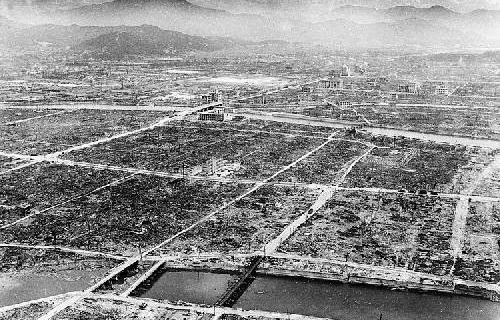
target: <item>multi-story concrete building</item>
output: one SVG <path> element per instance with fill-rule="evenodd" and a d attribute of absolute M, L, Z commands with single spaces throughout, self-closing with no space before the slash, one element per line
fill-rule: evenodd
<path fill-rule="evenodd" d="M 398 83 L 398 92 L 406 93 L 410 93 L 414 94 L 419 92 L 418 91 L 420 88 L 420 84 L 416 82 L 401 82 L 403 83 Z"/>
<path fill-rule="evenodd" d="M 221 107 L 217 107 L 213 109 L 208 111 L 199 113 L 198 119 L 202 121 L 224 121 L 231 120 L 233 117 L 231 110 Z"/>
<path fill-rule="evenodd" d="M 447 95 L 449 94 L 449 90 L 448 86 L 444 83 L 438 83 L 435 88 L 435 94 L 440 95 Z"/>
<path fill-rule="evenodd" d="M 352 107 L 352 102 L 350 101 L 338 101 L 338 106 L 343 107 Z"/>
<path fill-rule="evenodd" d="M 344 64 L 342 67 L 341 76 L 344 77 L 349 77 L 351 76 L 351 72 L 349 67 L 348 66 Z"/>
<path fill-rule="evenodd" d="M 201 97 L 204 103 L 208 104 L 214 102 L 221 102 L 223 98 L 222 96 L 222 92 L 221 92 L 216 89 L 216 90 L 213 91 L 207 94 L 203 94 Z"/>
<path fill-rule="evenodd" d="M 219 158 L 213 158 L 203 163 L 201 174 L 211 176 L 226 176 L 240 169 L 241 165 L 240 163 L 230 163 L 229 161 Z"/>
<path fill-rule="evenodd" d="M 339 90 L 343 89 L 343 84 L 344 86 L 343 80 L 339 78 L 332 78 L 328 79 L 325 79 L 321 80 L 318 84 L 318 88 L 320 89 Z"/>
<path fill-rule="evenodd" d="M 330 75 L 334 77 L 350 77 L 351 75 L 351 71 L 349 67 L 345 63 L 341 68 L 337 68 L 330 71 Z"/>

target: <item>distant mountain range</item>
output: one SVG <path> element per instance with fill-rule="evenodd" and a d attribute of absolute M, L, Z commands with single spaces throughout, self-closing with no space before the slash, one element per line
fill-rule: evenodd
<path fill-rule="evenodd" d="M 441 6 L 434 6 L 426 8 L 419 8 L 411 6 L 399 6 L 386 9 L 377 9 L 366 7 L 347 5 L 326 12 L 321 16 L 323 20 L 338 19 L 344 19 L 355 22 L 360 23 L 395 22 L 393 21 L 404 20 L 414 18 L 433 21 L 438 20 L 446 20 L 460 17 L 463 15 Z"/>
<path fill-rule="evenodd" d="M 303 9 L 312 8 L 320 9 L 320 12 L 325 10 L 329 11 L 341 6 L 350 5 L 357 6 L 370 7 L 382 9 L 398 6 L 430 7 L 434 5 L 440 5 L 456 11 L 466 12 L 479 9 L 500 10 L 500 1 L 496 0 L 191 0 L 192 3 L 200 6 L 229 11 L 233 13 L 257 13 L 261 14 L 271 10 L 285 10 L 289 8 L 299 8 Z M 18 12 L 23 13 L 35 11 L 45 11 L 66 10 L 94 4 L 98 4 L 113 1 L 111 0 L 0 0 L 0 14 L 7 15 L 11 12 Z"/>
<path fill-rule="evenodd" d="M 18 31 L 18 30 L 23 26 L 11 20 L 6 18 L 7 17 L 0 16 L 0 44 L 10 40 L 10 38 L 13 33 Z"/>
<path fill-rule="evenodd" d="M 443 6 L 455 11 L 463 12 L 467 12 L 480 9 L 495 10 L 500 10 L 500 1 L 496 0 L 192 0 L 193 3 L 202 6 L 234 12 L 245 13 L 251 13 L 279 15 L 288 14 L 309 15 L 313 16 L 325 11 L 329 11 L 342 6 L 357 6 L 384 9 L 399 6 L 430 7 L 436 5 Z"/>
<path fill-rule="evenodd" d="M 45 13 L 60 10 L 67 10 L 88 5 L 102 3 L 106 1 L 112 1 L 110 0 L 0 0 L 0 15 L 7 16 L 16 19 L 22 19 L 26 21 L 36 21 L 37 17 L 40 13 Z"/>
<path fill-rule="evenodd" d="M 331 20 L 314 24 L 312 28 L 307 29 L 299 28 L 293 32 L 298 39 L 308 39 L 316 43 L 324 43 L 329 42 L 336 47 L 364 48 L 368 47 L 377 48 L 407 46 L 430 47 L 434 47 L 438 45 L 444 48 L 455 48 L 457 44 L 467 42 L 470 44 L 479 46 L 482 42 L 473 37 L 452 29 L 437 25 L 427 21 L 418 19 L 409 19 L 401 21 L 387 23 L 387 22 L 368 24 L 359 24 L 344 20 L 339 19 L 337 20 Z"/>
<path fill-rule="evenodd" d="M 176 54 L 194 51 L 213 51 L 238 46 L 259 45 L 259 43 L 246 42 L 227 38 L 218 38 L 212 39 L 184 34 L 179 32 L 160 29 L 159 27 L 147 25 L 137 26 L 116 26 L 108 27 L 71 25 L 65 26 L 48 24 L 36 26 L 20 25 L 10 20 L 0 16 L 0 45 L 13 49 L 32 49 L 38 46 L 53 47 L 70 50 L 77 53 L 86 53 L 92 55 L 118 58 L 128 55 L 171 54 Z"/>
<path fill-rule="evenodd" d="M 221 9 L 207 8 L 199 5 L 203 2 L 219 8 L 230 0 L 195 0 L 198 4 L 194 4 L 185 0 L 116 0 L 108 2 L 82 6 L 77 8 L 53 11 L 49 13 L 39 13 L 36 18 L 38 22 L 62 25 L 103 26 L 107 27 L 125 25 L 134 26 L 149 25 L 193 35 L 205 37 L 219 37 L 244 39 L 248 41 L 279 40 L 316 43 L 351 48 L 409 46 L 443 47 L 458 46 L 500 46 L 500 11 L 486 10 L 478 10 L 467 13 L 460 13 L 438 5 L 426 8 L 419 8 L 412 6 L 399 6 L 381 9 L 349 5 L 321 11 L 314 17 L 300 19 L 295 15 L 282 14 L 288 12 L 295 12 L 307 3 L 309 7 L 322 6 L 327 0 L 312 0 L 308 2 L 304 0 L 234 0 L 233 7 L 238 5 L 244 8 L 260 8 L 266 12 L 248 10 L 244 13 L 234 13 Z M 145 48 L 156 50 L 160 47 L 157 42 L 127 31 L 113 30 L 108 41 L 115 41 L 116 46 L 143 42 Z M 103 38 L 87 45 L 103 42 L 107 38 L 100 34 Z M 216 43 L 211 43 L 207 48 L 217 48 Z"/>
<path fill-rule="evenodd" d="M 383 9 L 399 6 L 430 7 L 436 5 L 443 6 L 455 11 L 466 12 L 482 9 L 493 10 L 500 10 L 500 1 L 496 0 L 188 0 L 193 4 L 203 7 L 224 10 L 233 13 L 244 13 L 280 15 L 289 14 L 296 12 L 304 14 L 315 12 L 320 13 L 325 11 L 329 11 L 342 6 L 358 6 Z M 52 11 L 73 9 L 89 5 L 111 2 L 113 0 L 0 0 L 0 14 L 9 16 L 12 15 L 23 15 L 30 14 L 34 12 L 48 12 Z"/>
<path fill-rule="evenodd" d="M 81 42 L 71 47 L 72 51 L 90 53 L 96 55 L 104 55 L 112 57 L 117 57 L 126 55 L 174 54 L 183 53 L 193 51 L 211 51 L 225 48 L 224 44 L 213 41 L 200 37 L 191 36 L 177 32 L 163 30 L 157 27 L 149 26 L 144 26 L 136 27 L 119 27 L 103 28 L 105 33 Z"/>
<path fill-rule="evenodd" d="M 75 8 L 93 4 L 103 3 L 112 0 L 0 0 L 0 11 L 7 12 L 10 10 L 22 10 L 35 11 L 33 10 L 43 11 L 62 10 Z"/>
<path fill-rule="evenodd" d="M 226 11 L 211 9 L 195 5 L 185 0 L 116 0 L 111 2 L 55 12 L 48 15 L 42 16 L 42 21 L 51 23 L 62 24 L 99 25 L 103 26 L 118 25 L 137 25 L 148 24 L 158 26 L 165 29 L 174 30 L 192 34 L 207 36 L 236 37 L 256 40 L 261 39 L 263 33 L 272 37 L 280 34 L 275 31 L 281 27 L 272 19 L 256 15 L 242 14 L 232 14 Z"/>
<path fill-rule="evenodd" d="M 427 8 L 418 8 L 411 6 L 399 6 L 386 9 L 377 9 L 355 6 L 345 6 L 326 12 L 322 16 L 323 20 L 338 19 L 343 19 L 362 24 L 384 23 L 395 23 L 411 19 L 425 20 L 439 28 L 439 24 L 443 28 L 458 31 L 457 35 L 461 34 L 477 37 L 481 40 L 496 40 L 500 39 L 500 11 L 492 10 L 478 10 L 467 13 L 459 13 L 441 6 L 434 6 Z"/>

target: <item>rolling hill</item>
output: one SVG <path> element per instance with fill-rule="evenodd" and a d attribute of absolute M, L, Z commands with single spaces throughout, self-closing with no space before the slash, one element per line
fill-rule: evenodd
<path fill-rule="evenodd" d="M 485 42 L 495 42 L 498 46 L 500 39 L 500 11 L 490 10 L 478 10 L 467 13 L 462 13 L 456 12 L 441 6 L 434 6 L 426 8 L 419 8 L 411 6 L 399 6 L 386 9 L 378 9 L 354 6 L 344 6 L 322 14 L 322 20 L 328 20 L 343 19 L 358 23 L 367 24 L 386 22 L 387 23 L 395 23 L 406 20 L 413 19 L 425 20 L 434 25 L 447 29 L 455 30 L 459 36 L 461 34 L 468 36 L 464 40 L 472 37 Z M 435 30 L 439 33 L 442 30 Z"/>
<path fill-rule="evenodd" d="M 116 57 L 135 54 L 147 55 L 152 54 L 175 54 L 193 51 L 212 51 L 242 45 L 252 44 L 246 42 L 223 38 L 211 39 L 197 36 L 193 36 L 174 31 L 164 30 L 158 27 L 149 25 L 135 26 L 116 26 L 108 27 L 71 25 L 66 26 L 46 24 L 34 27 L 4 29 L 0 27 L 0 30 L 5 30 L 5 36 L 0 39 L 0 43 L 11 48 L 27 49 L 35 47 L 40 43 L 44 43 L 53 47 L 70 50 L 77 52 Z"/>
<path fill-rule="evenodd" d="M 242 14 L 234 14 L 221 10 L 210 9 L 195 5 L 185 0 L 116 0 L 111 2 L 101 4 L 86 6 L 70 10 L 64 10 L 52 13 L 43 17 L 44 21 L 49 23 L 62 24 L 97 25 L 101 26 L 150 24 L 169 30 L 174 30 L 186 33 L 207 36 L 237 37 L 251 40 L 260 39 L 264 37 L 273 38 L 280 26 L 271 19 L 256 15 Z"/>
<path fill-rule="evenodd" d="M 314 24 L 312 28 L 299 28 L 293 31 L 298 38 L 307 38 L 316 43 L 330 43 L 331 45 L 345 47 L 346 45 L 352 48 L 376 48 L 405 46 L 434 47 L 442 46 L 447 47 L 454 47 L 458 44 L 470 43 L 471 45 L 477 43 L 479 46 L 479 40 L 455 30 L 424 20 L 414 18 L 393 22 L 382 22 L 367 24 L 361 24 L 346 20 L 339 19 L 326 21 Z"/>

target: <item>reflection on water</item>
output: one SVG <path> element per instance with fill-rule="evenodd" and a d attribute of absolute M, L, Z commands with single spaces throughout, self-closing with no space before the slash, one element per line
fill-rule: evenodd
<path fill-rule="evenodd" d="M 60 271 L 56 274 L 29 274 L 31 275 L 18 274 L 12 275 L 0 273 L 0 307 L 16 304 L 28 301 L 65 293 L 84 290 L 91 286 L 95 278 L 100 276 L 103 272 L 102 269 L 100 272 L 95 270 L 87 271 L 73 270 L 75 271 Z"/>
<path fill-rule="evenodd" d="M 370 286 L 357 286 L 324 281 L 264 276 L 259 276 L 233 307 L 249 310 L 261 310 L 285 313 L 291 313 L 346 320 L 380 320 L 380 315 L 385 320 L 500 320 L 500 304 L 485 300 L 462 296 L 426 294 L 396 291 Z M 234 277 L 228 274 L 220 274 L 204 272 L 180 271 L 168 271 L 158 275 L 157 279 L 145 293 L 137 293 L 142 297 L 163 300 L 176 301 L 180 300 L 198 304 L 214 304 L 227 288 L 228 282 Z"/>
<path fill-rule="evenodd" d="M 424 294 L 409 292 L 394 291 L 382 288 L 366 286 L 358 286 L 319 281 L 286 278 L 268 277 L 263 276 L 256 279 L 234 307 L 250 310 L 256 309 L 270 311 L 286 312 L 338 319 L 354 320 L 379 319 L 381 314 L 384 320 L 487 320 L 500 320 L 500 303 L 495 303 L 490 301 L 460 296 Z"/>
<path fill-rule="evenodd" d="M 214 304 L 218 298 L 223 294 L 228 287 L 228 283 L 233 277 L 228 274 L 220 274 L 204 272 L 178 271 L 173 272 L 167 272 L 160 276 L 156 282 L 144 293 L 140 295 L 142 297 L 163 300 L 176 301 L 180 300 L 198 304 Z"/>

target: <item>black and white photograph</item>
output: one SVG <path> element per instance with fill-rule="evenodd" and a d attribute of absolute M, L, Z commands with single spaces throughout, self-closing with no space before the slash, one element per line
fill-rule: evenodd
<path fill-rule="evenodd" d="M 0 320 L 500 320 L 500 0 L 0 0 Z"/>

